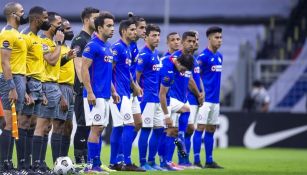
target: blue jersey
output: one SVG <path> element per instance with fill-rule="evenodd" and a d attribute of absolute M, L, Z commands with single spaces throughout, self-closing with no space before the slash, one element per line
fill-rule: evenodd
<path fill-rule="evenodd" d="M 201 88 L 200 75 L 200 68 L 198 63 L 196 59 L 194 59 L 194 64 L 193 73 L 192 71 L 193 78 L 196 84 L 199 91 L 201 92 Z M 188 90 L 188 101 L 190 105 L 197 105 L 199 104 L 197 98 L 192 91 Z"/>
<path fill-rule="evenodd" d="M 136 74 L 137 60 L 137 56 L 139 53 L 139 51 L 137 47 L 137 43 L 135 42 L 131 42 L 129 47 L 131 52 L 132 57 L 131 58 L 132 62 L 131 63 L 130 71 L 132 75 L 134 81 L 135 79 L 136 81 Z"/>
<path fill-rule="evenodd" d="M 160 67 L 161 67 L 157 50 L 153 51 L 151 51 L 146 45 L 140 52 L 138 56 L 138 62 L 136 70 L 142 73 L 141 77 L 140 78 L 140 85 L 144 92 L 143 98 L 140 101 L 157 103 L 159 102 L 159 73 Z"/>
<path fill-rule="evenodd" d="M 177 51 L 170 56 L 165 57 L 165 58 L 162 62 L 162 68 L 160 72 L 160 80 L 162 85 L 170 88 L 167 95 L 167 100 L 169 104 L 169 97 L 175 98 L 176 99 L 184 103 L 187 101 L 187 96 L 188 86 L 189 80 L 191 76 L 191 71 L 187 71 L 184 73 L 179 72 L 176 68 L 173 62 L 173 60 L 179 57 L 182 53 L 181 51 Z"/>
<path fill-rule="evenodd" d="M 115 88 L 117 92 L 120 96 L 127 96 L 129 99 L 131 94 L 130 87 L 130 69 L 132 56 L 130 50 L 129 46 L 125 44 L 122 40 L 118 41 L 112 45 L 113 59 L 113 60 L 116 64 L 113 68 L 112 80 Z"/>
<path fill-rule="evenodd" d="M 201 75 L 200 73 L 200 75 L 203 82 L 205 93 L 205 102 L 218 103 L 219 103 L 220 90 L 221 78 L 222 66 L 223 58 L 222 54 L 218 52 L 214 53 L 207 48 L 197 57 L 199 58 L 197 58 L 200 68 Z"/>
<path fill-rule="evenodd" d="M 172 54 L 168 51 L 163 55 L 166 56 L 170 56 Z"/>
<path fill-rule="evenodd" d="M 111 95 L 111 89 L 112 69 L 113 55 L 110 46 L 110 45 L 107 41 L 106 43 L 101 40 L 95 35 L 94 35 L 90 42 L 87 44 L 83 52 L 82 56 L 87 58 L 88 59 L 92 60 L 92 64 L 89 68 L 89 72 L 92 89 L 96 98 L 102 98 L 109 99 Z M 83 93 L 83 97 L 87 97 L 87 92 L 85 88 L 84 87 Z"/>

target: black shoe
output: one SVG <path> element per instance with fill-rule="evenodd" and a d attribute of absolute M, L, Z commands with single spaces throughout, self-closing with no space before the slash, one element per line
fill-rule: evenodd
<path fill-rule="evenodd" d="M 194 163 L 193 165 L 196 167 L 198 167 L 202 169 L 203 167 L 201 163 Z"/>
<path fill-rule="evenodd" d="M 189 156 L 187 154 L 187 153 L 184 143 L 181 139 L 177 138 L 176 138 L 174 142 L 174 143 L 177 147 L 179 155 L 184 158 L 185 157 Z"/>
<path fill-rule="evenodd" d="M 55 175 L 55 174 L 47 165 L 45 161 L 41 163 L 40 170 L 44 172 L 45 175 Z"/>
<path fill-rule="evenodd" d="M 147 171 L 139 167 L 134 164 L 129 164 L 131 165 L 125 165 L 123 166 L 121 171 L 131 171 L 140 172 L 144 172 Z"/>
<path fill-rule="evenodd" d="M 109 165 L 109 168 L 113 170 L 120 171 L 122 171 L 123 166 L 126 166 L 124 164 L 120 163 L 119 164 Z"/>
<path fill-rule="evenodd" d="M 4 173 L 2 174 L 7 175 L 23 175 L 21 174 L 20 173 L 20 172 L 14 168 L 13 163 L 10 161 L 4 161 L 3 166 Z"/>
<path fill-rule="evenodd" d="M 215 162 L 211 162 L 213 163 L 206 163 L 204 167 L 204 168 L 208 168 L 219 169 L 223 169 L 223 167 L 219 165 Z"/>
<path fill-rule="evenodd" d="M 39 174 L 34 172 L 33 170 L 29 169 L 20 169 L 18 170 L 21 175 L 39 175 Z"/>

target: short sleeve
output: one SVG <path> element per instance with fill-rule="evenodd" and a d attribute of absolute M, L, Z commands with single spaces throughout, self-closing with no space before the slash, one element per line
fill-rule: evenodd
<path fill-rule="evenodd" d="M 89 43 L 86 45 L 84 51 L 83 49 L 83 53 L 82 56 L 89 59 L 94 60 L 96 53 L 95 45 L 94 44 L 90 42 L 91 43 Z"/>
<path fill-rule="evenodd" d="M 14 33 L 9 30 L 5 30 L 1 33 L 0 40 L 1 48 L 3 49 L 7 49 L 12 50 L 14 43 L 15 42 L 17 37 Z"/>
<path fill-rule="evenodd" d="M 50 52 L 51 52 L 51 50 L 49 46 L 48 39 L 49 38 L 43 38 L 41 39 L 42 41 L 42 45 L 43 53 L 44 55 Z"/>
<path fill-rule="evenodd" d="M 142 53 L 138 55 L 137 58 L 137 63 L 136 70 L 139 72 L 143 72 L 144 68 L 146 65 L 147 61 L 146 57 L 146 53 Z"/>
<path fill-rule="evenodd" d="M 87 43 L 86 42 L 82 37 L 79 36 L 75 38 L 74 39 L 71 44 L 71 49 L 75 49 L 77 54 L 77 57 L 82 57 L 82 54 Z"/>
<path fill-rule="evenodd" d="M 115 63 L 119 61 L 121 52 L 121 48 L 117 45 L 115 44 L 114 46 L 113 44 L 111 48 L 113 56 L 113 60 Z"/>
<path fill-rule="evenodd" d="M 160 68 L 160 72 L 161 84 L 166 87 L 170 87 L 173 81 L 174 74 L 173 70 L 172 70 L 167 66 L 163 65 L 161 69 Z"/>

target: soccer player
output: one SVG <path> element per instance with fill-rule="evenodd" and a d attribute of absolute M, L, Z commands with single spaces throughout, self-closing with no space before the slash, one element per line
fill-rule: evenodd
<path fill-rule="evenodd" d="M 189 106 L 185 104 L 187 100 L 187 95 L 188 87 L 196 95 L 198 100 L 201 105 L 204 97 L 202 95 L 199 91 L 191 75 L 192 74 L 190 70 L 194 68 L 193 61 L 194 61 L 192 56 L 188 56 L 191 60 L 188 61 L 187 66 L 188 69 L 182 69 L 185 71 L 180 71 L 179 66 L 176 70 L 174 64 L 177 64 L 177 59 L 182 55 L 187 56 L 192 54 L 196 41 L 196 37 L 194 32 L 184 32 L 182 38 L 182 50 L 177 51 L 170 56 L 165 58 L 163 61 L 163 68 L 161 71 L 161 79 L 160 96 L 160 100 L 163 111 L 166 118 L 171 118 L 174 122 L 172 126 L 168 126 L 166 140 L 167 144 L 166 159 L 162 162 L 162 166 L 172 170 L 174 168 L 179 170 L 180 168 L 176 167 L 172 162 L 172 158 L 174 150 L 174 142 L 180 143 L 181 147 L 178 147 L 178 150 L 181 154 L 180 158 L 182 159 L 185 155 L 181 152 L 185 151 L 184 149 L 184 134 L 187 128 L 190 111 Z M 166 110 L 166 94 L 168 94 L 168 102 L 169 110 L 171 114 Z M 169 83 L 167 79 L 174 80 L 173 84 Z M 178 138 L 176 139 L 177 134 L 178 134 Z"/>
<path fill-rule="evenodd" d="M 79 106 L 83 106 L 83 83 L 81 75 L 82 55 L 84 49 L 87 43 L 91 40 L 91 36 L 95 29 L 94 20 L 99 14 L 99 10 L 91 7 L 87 7 L 82 11 L 81 16 L 81 20 L 83 24 L 81 32 L 74 38 L 71 44 L 71 48 L 77 52 L 77 57 L 73 60 L 76 72 L 75 75 L 74 90 L 76 94 L 75 97 L 75 102 L 74 109 L 77 125 L 77 127 L 74 138 L 74 151 L 75 161 L 78 167 L 84 168 L 84 166 L 87 160 L 87 143 L 86 141 L 88 137 L 90 131 L 90 127 L 86 125 L 85 121 L 84 108 Z"/>
<path fill-rule="evenodd" d="M 41 106 L 41 114 L 42 115 L 38 116 L 36 125 L 34 133 L 35 140 L 33 140 L 33 165 L 34 169 L 38 169 L 39 165 L 45 168 L 41 170 L 48 174 L 48 173 L 52 174 L 52 172 L 47 166 L 45 160 L 46 153 L 47 149 L 48 135 L 51 129 L 51 124 L 53 129 L 52 131 L 51 142 L 52 156 L 55 162 L 55 158 L 58 157 L 60 150 L 57 149 L 57 144 L 60 144 L 61 134 L 60 126 L 63 121 L 59 117 L 59 105 L 61 97 L 61 92 L 59 87 L 58 82 L 60 68 L 60 59 L 61 47 L 64 39 L 64 35 L 60 28 L 62 23 L 61 18 L 58 13 L 52 12 L 48 12 L 48 19 L 51 27 L 41 35 L 43 47 L 43 62 L 44 72 L 42 80 L 43 84 L 43 92 L 46 98 L 47 102 Z M 40 145 L 47 145 L 43 146 Z"/>
<path fill-rule="evenodd" d="M 192 137 L 194 131 L 194 127 L 196 124 L 196 120 L 197 118 L 200 105 L 197 99 L 197 98 L 189 88 L 188 92 L 188 96 L 187 98 L 188 100 L 187 104 L 189 105 L 190 109 L 190 114 L 188 122 L 188 127 L 185 133 L 185 143 L 186 151 L 187 155 L 185 159 L 178 159 L 182 161 L 178 164 L 180 165 L 187 166 L 189 167 L 196 168 L 202 168 L 202 166 L 198 164 L 193 166 L 193 167 L 189 160 L 190 149 L 191 145 L 191 135 Z M 202 95 L 203 97 L 204 93 L 204 90 L 202 82 L 200 78 L 200 74 L 198 62 L 196 57 L 194 57 L 194 67 L 192 71 L 192 75 L 195 82 L 199 91 Z M 191 31 L 195 33 L 196 39 L 196 40 L 193 51 L 191 54 L 194 55 L 194 53 L 198 50 L 199 44 L 199 35 L 197 31 Z"/>
<path fill-rule="evenodd" d="M 167 37 L 167 42 L 168 50 L 165 54 L 164 56 L 168 56 L 175 52 L 176 51 L 180 49 L 181 44 L 181 40 L 180 35 L 176 32 L 172 32 L 168 34 Z"/>
<path fill-rule="evenodd" d="M 42 103 L 46 104 L 46 101 L 43 100 L 42 87 L 43 73 L 44 69 L 43 62 L 43 54 L 42 39 L 36 34 L 41 30 L 49 30 L 50 25 L 47 12 L 44 8 L 37 6 L 34 7 L 29 10 L 29 26 L 22 31 L 23 36 L 26 42 L 27 47 L 26 64 L 26 74 L 27 78 L 26 91 L 26 97 L 25 95 L 26 102 L 23 108 L 22 113 L 22 120 L 18 121 L 27 127 L 23 128 L 28 130 L 27 131 L 25 144 L 22 144 L 24 149 L 23 154 L 25 158 L 26 169 L 30 170 L 31 160 L 34 156 L 32 148 L 32 143 L 37 143 L 37 145 L 47 148 L 47 144 L 48 138 L 44 138 L 44 143 L 41 137 L 33 136 L 36 124 L 36 118 L 40 115 L 41 105 Z M 40 168 L 40 164 L 38 162 L 35 170 L 42 173 L 45 172 L 45 167 Z M 37 157 L 43 156 L 38 153 L 34 155 Z M 31 163 L 34 164 L 34 161 Z M 42 169 L 43 171 L 39 170 Z"/>
<path fill-rule="evenodd" d="M 111 81 L 112 79 L 112 69 L 113 55 L 109 43 L 106 41 L 113 36 L 114 30 L 114 19 L 113 15 L 107 12 L 103 12 L 94 21 L 96 33 L 91 40 L 86 46 L 83 53 L 81 72 L 82 78 L 85 88 L 83 93 L 84 99 L 84 108 L 86 123 L 87 126 L 91 126 L 91 131 L 88 140 L 88 161 L 85 170 L 86 173 L 108 173 L 103 171 L 100 167 L 101 165 L 100 156 L 101 148 L 101 144 L 99 144 L 102 131 L 107 125 L 109 121 L 109 114 L 110 110 L 109 101 L 111 95 L 115 104 L 119 103 L 120 99 Z"/>
<path fill-rule="evenodd" d="M 200 154 L 202 135 L 205 129 L 204 144 L 205 145 L 206 161 L 205 168 L 223 168 L 214 162 L 212 153 L 213 151 L 214 140 L 213 136 L 216 129 L 216 125 L 218 125 L 218 119 L 220 106 L 219 105 L 220 88 L 223 57 L 221 53 L 218 50 L 222 43 L 222 28 L 218 27 L 211 27 L 206 30 L 206 35 L 208 39 L 208 47 L 199 55 L 197 59 L 200 67 L 200 76 L 203 83 L 204 88 L 205 92 L 205 100 L 204 105 L 200 107 L 198 116 L 197 121 L 197 128 L 194 134 L 193 140 L 194 158 L 194 164 L 200 164 Z"/>
<path fill-rule="evenodd" d="M 131 73 L 137 87 L 139 85 L 137 81 L 136 80 L 136 74 L 137 60 L 137 56 L 139 53 L 139 51 L 137 45 L 137 41 L 140 39 L 145 39 L 146 26 L 146 22 L 144 18 L 138 16 L 134 16 L 132 13 L 129 13 L 129 20 L 131 20 L 135 23 L 136 27 L 136 32 L 137 32 L 135 40 L 130 43 L 130 48 L 132 56 L 132 60 L 130 70 Z M 134 120 L 135 128 L 134 137 L 133 141 L 134 140 L 138 132 L 142 126 L 142 122 L 140 104 L 137 95 L 138 94 L 133 93 L 132 96 L 132 112 Z M 143 94 L 143 92 L 139 92 L 141 93 L 140 96 L 144 95 Z"/>
<path fill-rule="evenodd" d="M 18 118 L 21 118 L 21 112 L 23 107 L 26 88 L 26 60 L 27 50 L 25 41 L 22 36 L 18 31 L 19 26 L 27 22 L 24 17 L 24 10 L 22 4 L 11 2 L 5 5 L 4 12 L 7 21 L 7 25 L 2 30 L 0 37 L 1 52 L 0 83 L 1 88 L 0 93 L 4 111 L 4 115 L 6 123 L 4 130 L 0 137 L 0 168 L 1 174 L 17 172 L 13 168 L 12 157 L 14 144 L 14 140 L 12 136 L 12 116 L 11 105 L 15 103 Z M 24 156 L 22 156 L 24 149 L 20 148 L 23 147 L 27 131 L 20 127 L 20 140 L 16 142 L 18 157 L 18 168 L 23 171 L 27 172 L 24 165 Z"/>
<path fill-rule="evenodd" d="M 132 164 L 131 158 L 132 144 L 134 139 L 133 135 L 135 127 L 134 126 L 134 121 L 132 115 L 132 108 L 130 99 L 131 93 L 131 87 L 135 90 L 135 85 L 130 72 L 130 68 L 132 60 L 132 55 L 129 47 L 131 42 L 136 39 L 136 27 L 135 23 L 131 20 L 122 20 L 119 25 L 119 32 L 121 39 L 112 45 L 113 57 L 113 66 L 112 81 L 116 90 L 121 98 L 121 102 L 117 105 L 111 103 L 110 107 L 113 121 L 113 125 L 111 137 L 111 148 L 110 165 L 111 169 L 127 171 L 145 171 L 134 164 Z M 124 162 L 124 166 L 117 163 L 118 148 L 123 144 Z"/>
<path fill-rule="evenodd" d="M 64 35 L 64 41 L 61 47 L 60 62 L 60 70 L 59 77 L 58 81 L 60 88 L 62 94 L 60 102 L 59 119 L 63 120 L 58 127 L 60 132 L 54 135 L 57 137 L 53 145 L 54 149 L 59 149 L 59 154 L 55 155 L 61 157 L 68 156 L 68 153 L 70 145 L 70 138 L 72 130 L 72 121 L 74 105 L 74 100 L 73 87 L 75 75 L 73 60 L 76 56 L 76 53 L 74 49 L 70 49 L 66 44 L 65 41 L 69 41 L 73 39 L 74 34 L 71 28 L 70 22 L 66 19 L 62 18 L 62 27 Z M 59 140 L 61 143 L 56 144 Z"/>
<path fill-rule="evenodd" d="M 145 170 L 163 170 L 159 166 L 155 164 L 155 156 L 157 152 L 159 142 L 161 137 L 164 130 L 164 125 L 162 112 L 160 107 L 158 94 L 159 86 L 159 70 L 161 65 L 159 59 L 158 52 L 156 49 L 160 41 L 160 30 L 159 26 L 152 24 L 146 25 L 145 47 L 141 51 L 138 56 L 137 72 L 136 77 L 137 77 L 137 81 L 143 89 L 144 93 L 140 104 L 142 112 L 142 127 L 138 144 L 139 150 L 139 158 L 141 167 Z M 146 157 L 147 153 L 148 141 L 148 137 L 152 129 L 152 135 L 149 142 L 149 148 L 148 163 Z"/>

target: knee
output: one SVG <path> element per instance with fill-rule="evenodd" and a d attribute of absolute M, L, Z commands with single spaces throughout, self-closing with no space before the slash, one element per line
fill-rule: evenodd
<path fill-rule="evenodd" d="M 70 136 L 73 128 L 73 125 L 71 120 L 65 122 L 64 135 L 66 136 Z"/>
<path fill-rule="evenodd" d="M 190 124 L 190 126 L 189 124 L 186 132 L 189 134 L 193 134 L 194 130 L 195 130 L 194 125 Z"/>
<path fill-rule="evenodd" d="M 204 131 L 204 130 L 206 126 L 203 124 L 198 124 L 197 126 L 197 130 L 200 131 Z"/>
<path fill-rule="evenodd" d="M 214 125 L 207 125 L 205 129 L 207 131 L 212 133 L 215 132 L 216 128 L 216 126 Z"/>

